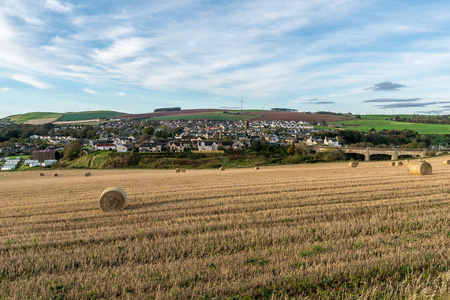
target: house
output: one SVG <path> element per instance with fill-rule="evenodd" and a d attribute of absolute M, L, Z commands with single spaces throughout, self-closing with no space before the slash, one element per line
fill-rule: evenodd
<path fill-rule="evenodd" d="M 162 150 L 162 144 L 152 143 L 142 143 L 139 147 L 139 152 L 161 152 Z"/>
<path fill-rule="evenodd" d="M 170 152 L 184 152 L 184 147 L 182 142 L 174 141 L 167 143 L 167 146 Z"/>
<path fill-rule="evenodd" d="M 198 149 L 200 151 L 218 151 L 218 143 L 215 142 L 217 141 L 203 141 L 199 144 Z"/>
<path fill-rule="evenodd" d="M 321 144 L 322 144 L 323 140 L 320 138 L 315 138 L 311 136 L 308 136 L 310 137 L 306 140 L 306 144 L 310 146 Z"/>
<path fill-rule="evenodd" d="M 341 143 L 340 145 L 338 138 L 329 138 L 325 137 L 325 140 L 324 138 L 323 144 L 328 146 L 335 147 L 341 147 Z"/>
<path fill-rule="evenodd" d="M 118 153 L 119 152 L 125 152 L 129 151 L 130 148 L 128 146 L 121 144 L 123 145 L 118 145 L 116 149 Z"/>
<path fill-rule="evenodd" d="M 16 147 L 4 147 L 0 149 L 0 153 L 3 154 L 16 154 L 20 152 L 20 149 Z"/>
<path fill-rule="evenodd" d="M 95 146 L 96 151 L 97 150 L 114 150 L 118 147 L 114 144 L 104 143 L 100 143 Z"/>

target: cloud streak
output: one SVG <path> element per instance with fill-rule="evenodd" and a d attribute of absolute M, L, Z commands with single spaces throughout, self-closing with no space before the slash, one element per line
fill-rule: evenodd
<path fill-rule="evenodd" d="M 432 105 L 447 103 L 449 102 L 433 102 L 415 103 L 407 102 L 405 103 L 398 103 L 383 105 L 376 105 L 375 107 L 382 109 L 402 108 L 421 107 L 426 107 Z"/>
<path fill-rule="evenodd" d="M 401 84 L 395 83 L 393 83 L 389 81 L 384 81 L 386 82 L 381 82 L 374 85 L 368 88 L 367 89 L 367 90 L 380 91 L 396 91 L 403 87 L 405 87 L 406 86 Z"/>
<path fill-rule="evenodd" d="M 73 5 L 67 2 L 64 2 L 56 0 L 46 0 L 45 5 L 45 7 L 49 9 L 50 10 L 62 13 L 68 13 L 72 11 L 74 7 Z"/>
<path fill-rule="evenodd" d="M 51 87 L 51 86 L 31 76 L 23 74 L 15 74 L 11 76 L 12 79 L 28 84 L 35 87 L 39 89 L 47 89 Z"/>
<path fill-rule="evenodd" d="M 361 102 L 368 103 L 388 103 L 395 102 L 412 102 L 421 100 L 421 98 L 411 98 L 407 99 L 389 98 L 378 98 L 376 99 L 372 99 L 363 101 Z"/>

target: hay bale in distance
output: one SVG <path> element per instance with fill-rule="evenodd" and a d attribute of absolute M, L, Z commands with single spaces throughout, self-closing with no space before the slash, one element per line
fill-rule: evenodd
<path fill-rule="evenodd" d="M 58 177 L 58 173 L 54 173 L 53 175 L 54 177 Z"/>
<path fill-rule="evenodd" d="M 359 164 L 355 161 L 353 161 L 349 163 L 348 167 L 351 168 L 356 168 L 358 165 Z"/>
<path fill-rule="evenodd" d="M 398 163 L 397 161 L 397 166 L 403 166 L 403 162 L 399 161 Z"/>
<path fill-rule="evenodd" d="M 105 212 L 118 211 L 122 211 L 126 205 L 127 199 L 126 193 L 121 189 L 116 187 L 112 187 L 103 191 L 103 192 L 100 197 L 99 204 L 100 209 Z"/>
<path fill-rule="evenodd" d="M 226 168 L 222 167 L 221 166 L 220 171 L 225 171 L 225 169 Z"/>
<path fill-rule="evenodd" d="M 40 176 L 45 176 L 45 174 L 44 173 L 40 173 Z"/>
<path fill-rule="evenodd" d="M 185 169 L 184 168 L 179 169 L 182 170 L 180 171 L 184 173 L 185 171 Z"/>
<path fill-rule="evenodd" d="M 180 168 L 176 168 L 176 173 L 180 173 L 181 171 L 181 169 Z"/>
<path fill-rule="evenodd" d="M 90 174 L 92 173 L 88 172 L 86 174 L 85 172 L 85 177 L 88 177 L 92 175 Z"/>
<path fill-rule="evenodd" d="M 395 166 L 395 162 L 389 162 L 389 166 Z"/>
<path fill-rule="evenodd" d="M 447 160 L 442 163 L 445 165 L 450 165 L 450 160 Z"/>
<path fill-rule="evenodd" d="M 256 165 L 255 170 L 259 170 L 259 167 L 257 166 Z"/>
<path fill-rule="evenodd" d="M 432 173 L 432 166 L 428 162 L 420 161 L 416 161 L 414 162 L 410 162 L 408 165 L 408 169 L 411 175 L 431 175 Z"/>

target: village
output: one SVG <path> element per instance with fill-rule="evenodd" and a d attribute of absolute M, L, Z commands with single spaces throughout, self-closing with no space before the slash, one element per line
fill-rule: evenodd
<path fill-rule="evenodd" d="M 16 142 L 12 145 L 0 148 L 0 163 L 3 162 L 1 170 L 14 170 L 21 162 L 25 165 L 31 167 L 47 167 L 52 165 L 60 159 L 58 152 L 72 141 L 79 141 L 86 151 L 94 151 L 107 150 L 117 152 L 126 152 L 130 151 L 139 152 L 220 152 L 229 149 L 244 149 L 248 147 L 255 141 L 262 141 L 267 144 L 285 146 L 298 144 L 315 145 L 324 145 L 334 147 L 342 147 L 339 138 L 322 138 L 313 134 L 320 131 L 307 122 L 281 121 L 226 121 L 204 120 L 163 120 L 159 121 L 139 120 L 122 120 L 118 119 L 111 122 L 95 126 L 89 125 L 70 125 L 54 127 L 48 135 L 30 135 L 27 143 Z"/>

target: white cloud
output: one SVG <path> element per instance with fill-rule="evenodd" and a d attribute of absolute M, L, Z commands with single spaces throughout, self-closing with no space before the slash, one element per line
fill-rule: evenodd
<path fill-rule="evenodd" d="M 136 37 L 132 37 L 132 38 L 116 40 L 110 47 L 104 50 L 94 49 L 93 54 L 90 56 L 99 61 L 108 63 L 125 58 L 133 57 L 145 49 L 150 46 L 150 39 Z"/>
<path fill-rule="evenodd" d="M 88 88 L 84 88 L 83 91 L 87 93 L 93 94 L 97 94 L 97 92 L 93 90 Z"/>
<path fill-rule="evenodd" d="M 11 76 L 12 79 L 31 85 L 39 89 L 47 89 L 51 87 L 51 86 L 34 78 L 31 76 L 23 74 L 15 74 Z"/>
<path fill-rule="evenodd" d="M 5 92 L 10 90 L 10 88 L 8 87 L 4 87 L 6 88 L 1 88 L 0 91 Z"/>
<path fill-rule="evenodd" d="M 46 0 L 45 4 L 46 8 L 50 9 L 50 10 L 62 13 L 67 13 L 72 11 L 74 7 L 73 5 L 67 2 L 62 2 L 58 0 Z"/>
<path fill-rule="evenodd" d="M 126 95 L 127 94 L 123 92 L 119 92 L 114 95 L 125 97 Z"/>

